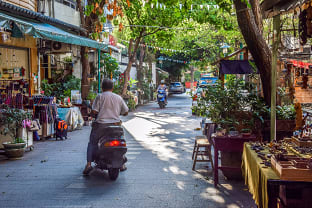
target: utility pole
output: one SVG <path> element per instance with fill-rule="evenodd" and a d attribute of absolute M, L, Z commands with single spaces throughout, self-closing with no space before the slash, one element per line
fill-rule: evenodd
<path fill-rule="evenodd" d="M 273 17 L 273 41 L 272 60 L 272 65 L 271 86 L 271 118 L 270 139 L 271 141 L 276 140 L 276 93 L 277 89 L 276 85 L 277 71 L 277 63 L 278 49 L 281 37 L 280 30 L 280 15 L 277 15 Z"/>

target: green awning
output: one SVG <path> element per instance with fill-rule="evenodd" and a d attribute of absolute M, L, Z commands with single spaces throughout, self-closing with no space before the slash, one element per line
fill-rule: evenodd
<path fill-rule="evenodd" d="M 13 22 L 13 29 L 12 36 L 15 37 L 23 35 L 28 35 L 32 36 L 36 38 L 40 38 L 50 40 L 76 45 L 90 47 L 92 48 L 103 49 L 108 47 L 102 43 L 80 36 L 72 34 L 49 24 L 37 22 L 33 21 L 33 20 L 17 18 L 0 12 L 0 27 L 2 27 L 11 30 L 10 24 Z"/>

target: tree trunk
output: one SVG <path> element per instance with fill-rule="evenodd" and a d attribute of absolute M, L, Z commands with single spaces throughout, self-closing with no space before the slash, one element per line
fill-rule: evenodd
<path fill-rule="evenodd" d="M 137 49 L 138 49 L 139 44 L 143 34 L 143 31 L 141 31 L 139 36 L 135 39 L 135 42 L 134 47 L 133 44 L 133 39 L 130 40 L 128 52 L 128 56 L 129 58 L 127 67 L 125 71 L 124 72 L 124 83 L 122 91 L 122 97 L 126 97 L 127 89 L 129 82 L 128 82 L 130 75 L 131 68 L 133 63 L 134 63 Z M 132 50 L 132 45 L 133 47 L 133 51 Z"/>
<path fill-rule="evenodd" d="M 138 84 L 138 88 L 142 90 L 143 86 L 142 88 L 143 84 L 142 85 L 143 80 L 143 64 L 145 52 L 144 48 L 141 44 L 140 49 L 139 64 L 138 63 L 137 70 L 137 74 Z"/>
<path fill-rule="evenodd" d="M 88 48 L 86 47 L 81 47 L 80 54 L 81 54 L 82 70 L 81 88 L 81 95 L 83 100 L 85 100 L 88 95 L 90 89 L 90 85 L 89 81 L 88 76 L 90 73 L 90 67 L 88 58 L 86 54 L 88 54 Z"/>
<path fill-rule="evenodd" d="M 190 66 L 190 74 L 191 78 L 190 82 L 191 80 L 190 89 L 193 90 L 194 76 L 194 66 Z"/>
<path fill-rule="evenodd" d="M 258 25 L 254 14 L 251 9 L 248 8 L 247 5 L 240 0 L 234 0 L 234 5 L 235 3 L 238 24 L 245 41 L 250 52 L 260 73 L 262 83 L 262 87 L 266 104 L 270 106 L 271 98 L 271 69 L 272 57 L 271 52 L 261 33 L 261 29 Z"/>
<path fill-rule="evenodd" d="M 263 31 L 263 21 L 262 17 L 260 4 L 259 0 L 250 0 L 251 8 L 253 12 L 255 19 L 256 24 L 258 27 L 262 35 Z"/>

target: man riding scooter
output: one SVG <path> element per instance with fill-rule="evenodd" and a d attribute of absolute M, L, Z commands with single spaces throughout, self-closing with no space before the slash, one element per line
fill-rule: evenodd
<path fill-rule="evenodd" d="M 163 80 L 161 80 L 161 82 L 157 89 L 157 91 L 160 90 L 164 90 L 166 92 L 165 101 L 167 104 L 168 90 L 168 89 L 166 85 L 165 86 L 165 81 Z"/>
<path fill-rule="evenodd" d="M 92 115 L 96 118 L 92 125 L 92 128 L 88 145 L 87 152 L 87 163 L 83 172 L 84 175 L 88 175 L 93 168 L 91 164 L 94 160 L 94 156 L 98 149 L 98 145 L 99 139 L 104 137 L 110 133 L 106 128 L 113 126 L 121 126 L 121 121 L 119 116 L 121 115 L 126 116 L 128 113 L 128 108 L 122 97 L 112 92 L 113 90 L 113 84 L 112 80 L 108 79 L 104 79 L 102 83 L 102 88 L 103 92 L 97 96 L 92 106 Z M 121 171 L 126 170 L 126 166 L 124 164 L 120 170 Z"/>

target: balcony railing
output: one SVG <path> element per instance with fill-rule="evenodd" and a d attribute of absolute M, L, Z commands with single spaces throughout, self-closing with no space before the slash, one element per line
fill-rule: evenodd
<path fill-rule="evenodd" d="M 55 1 L 65 5 L 74 9 L 76 9 L 76 5 L 77 5 L 75 1 L 71 0 L 55 0 Z"/>
<path fill-rule="evenodd" d="M 23 8 L 33 11 L 37 12 L 37 0 L 3 0 L 3 1 L 20 7 Z"/>

